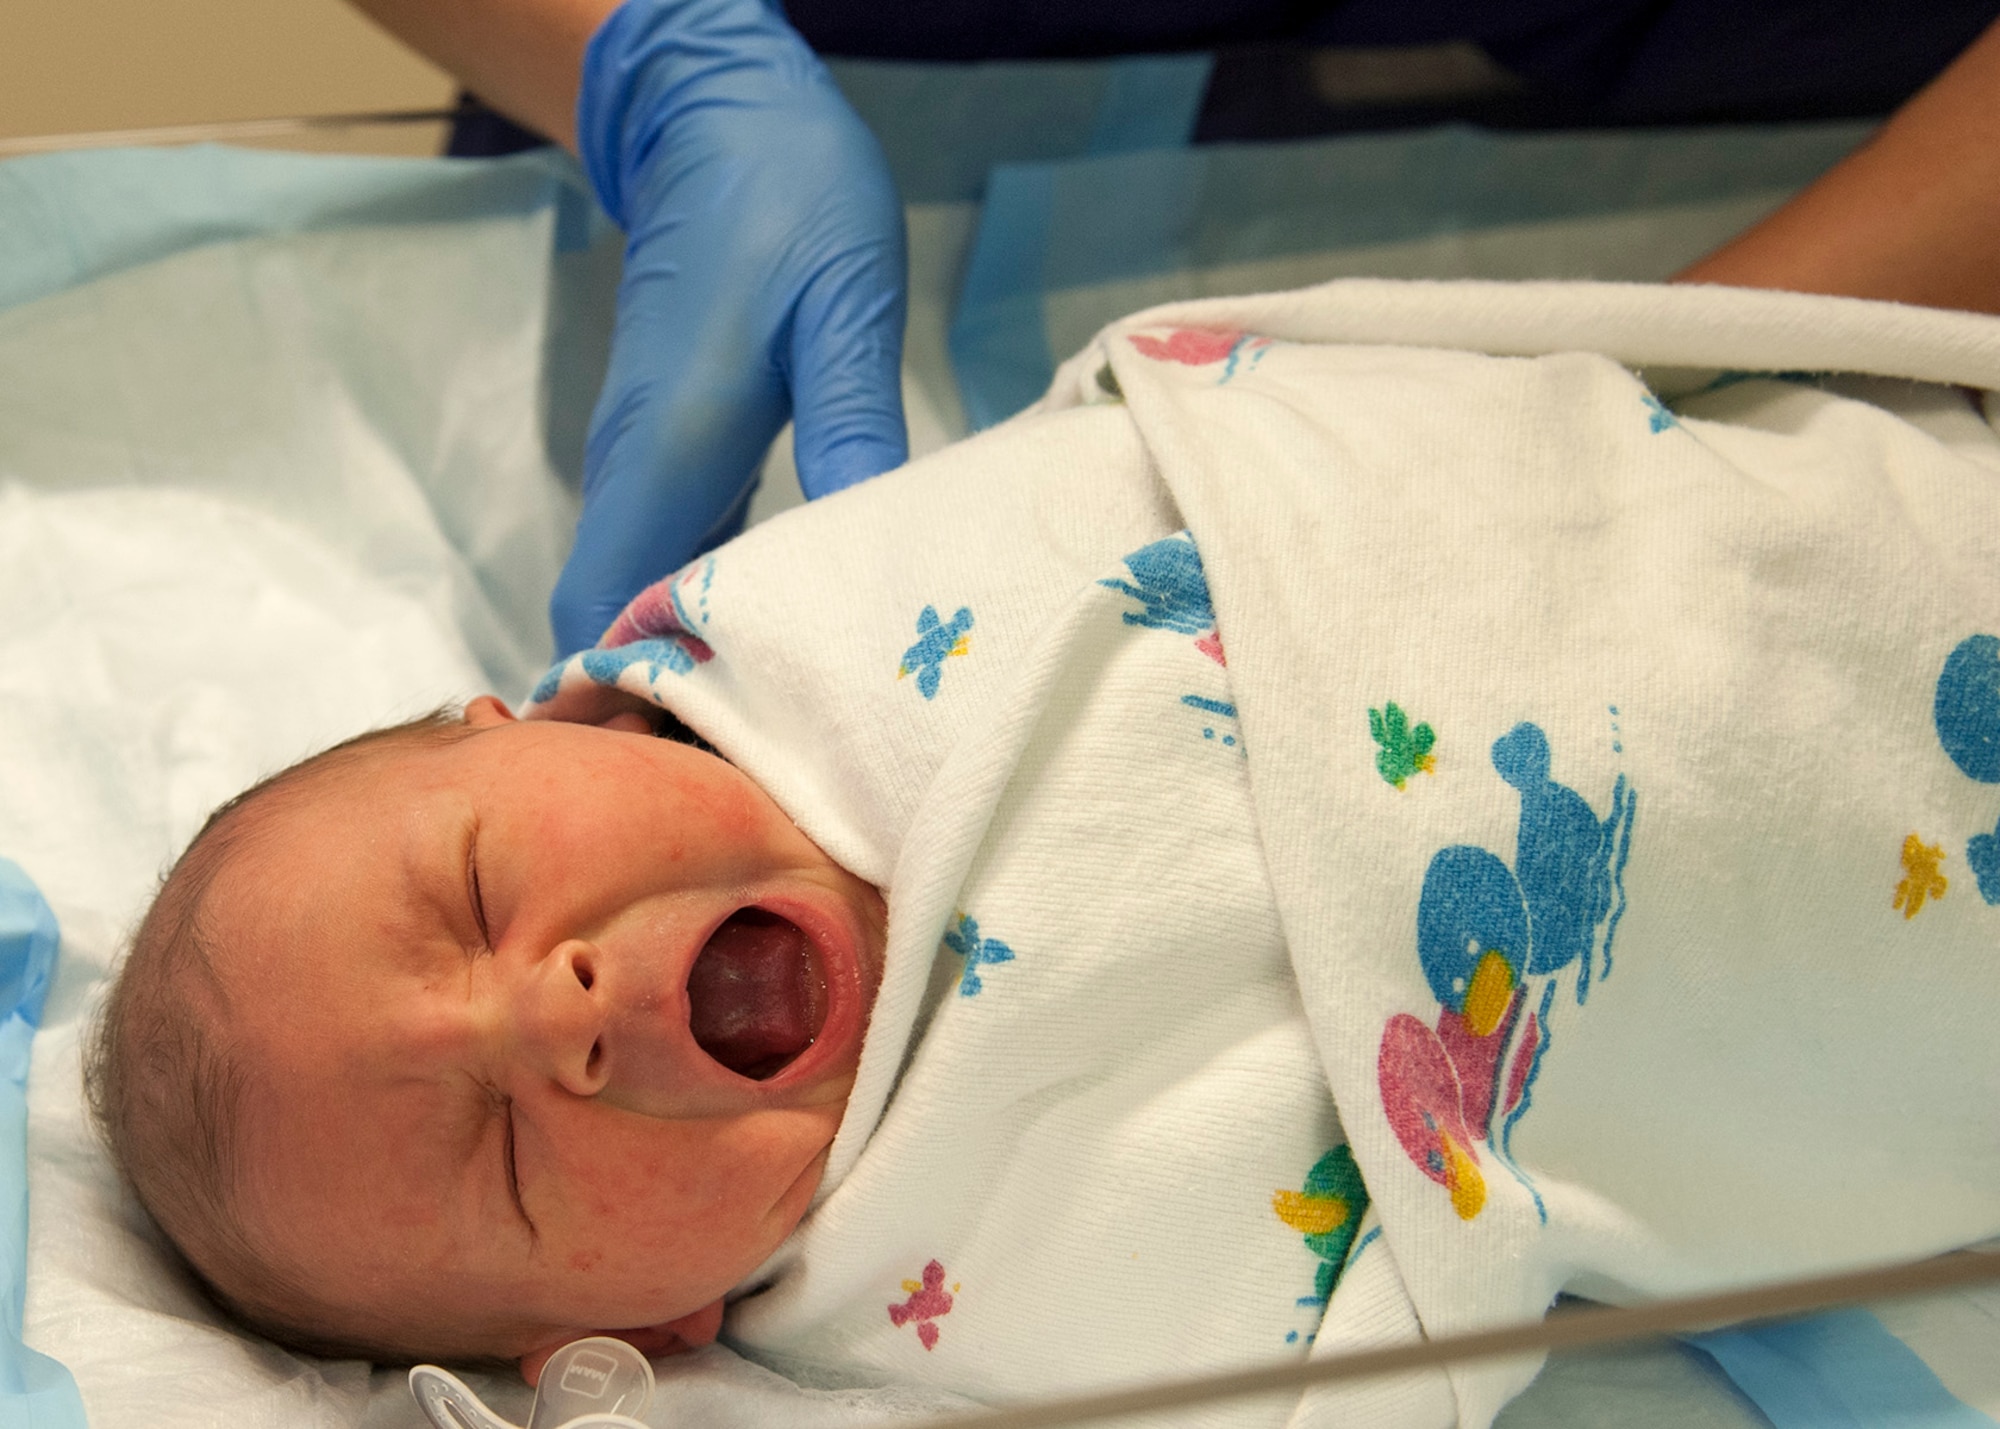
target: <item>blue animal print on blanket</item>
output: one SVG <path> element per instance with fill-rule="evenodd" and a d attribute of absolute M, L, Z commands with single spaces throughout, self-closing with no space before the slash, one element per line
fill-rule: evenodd
<path fill-rule="evenodd" d="M 1194 694 L 1181 695 L 1181 703 L 1186 707 L 1217 719 L 1203 722 L 1202 737 L 1206 740 L 1216 740 L 1219 734 L 1221 746 L 1241 751 L 1241 737 L 1230 730 L 1227 724 L 1218 729 L 1218 724 L 1224 720 L 1233 725 L 1239 718 L 1237 707 L 1233 703 Z"/>
<path fill-rule="evenodd" d="M 959 984 L 959 995 L 966 997 L 976 996 L 983 990 L 984 984 L 978 968 L 1015 961 L 1015 953 L 1007 944 L 995 938 L 981 936 L 977 920 L 960 912 L 952 926 L 947 929 L 943 939 L 945 945 L 965 960 Z"/>
<path fill-rule="evenodd" d="M 645 666 L 645 679 L 649 685 L 659 680 L 665 673 L 686 674 L 699 663 L 682 642 L 672 639 L 650 639 L 610 649 L 594 648 L 581 652 L 574 661 L 593 683 L 616 689 L 624 672 L 635 666 Z M 570 665 L 566 661 L 546 673 L 530 695 L 531 703 L 542 703 L 554 698 Z"/>
<path fill-rule="evenodd" d="M 1937 682 L 1933 708 L 1934 725 L 1944 750 L 1961 772 L 1978 783 L 2000 784 L 2000 637 L 1977 633 L 1962 640 L 1947 657 Z M 1965 854 L 1985 903 L 2000 906 L 2000 825 L 1991 833 L 1978 833 L 1969 838 Z"/>
<path fill-rule="evenodd" d="M 642 641 L 613 649 L 594 648 L 581 653 L 580 663 L 586 674 L 599 685 L 615 686 L 625 670 L 635 665 L 645 664 L 648 682 L 655 681 L 664 673 L 687 674 L 698 663 L 683 644 L 676 640 L 658 639 Z"/>
<path fill-rule="evenodd" d="M 939 689 L 944 661 L 967 653 L 973 617 L 968 607 L 959 607 L 949 622 L 941 621 L 935 606 L 926 605 L 920 613 L 917 623 L 917 639 L 903 654 L 898 671 L 898 679 L 915 674 L 919 691 L 926 700 L 934 699 Z"/>
<path fill-rule="evenodd" d="M 1550 751 L 1542 729 L 1531 723 L 1521 723 L 1495 743 L 1490 754 L 1496 770 L 1521 796 L 1515 875 L 1526 902 L 1532 945 L 1526 972 L 1544 975 L 1578 962 L 1577 1002 L 1587 999 L 1591 973 L 1590 953 L 1599 923 L 1606 924 L 1602 948 L 1603 973 L 1611 970 L 1611 947 L 1624 910 L 1622 895 L 1616 900 L 1630 837 L 1630 800 L 1622 774 L 1614 785 L 1611 817 L 1602 821 L 1582 795 L 1550 778 Z"/>
<path fill-rule="evenodd" d="M 1140 601 L 1142 609 L 1124 612 L 1125 623 L 1198 636 L 1215 628 L 1214 612 L 1199 553 L 1191 537 L 1184 532 L 1150 544 L 1123 558 L 1132 579 L 1103 579 L 1097 583 Z"/>
<path fill-rule="evenodd" d="M 1488 1197 L 1479 1148 L 1489 1150 L 1527 1189 L 1542 1220 L 1547 1214 L 1539 1193 L 1512 1161 L 1511 1132 L 1530 1107 L 1534 1085 L 1549 1047 L 1558 973 L 1573 966 L 1576 1001 L 1587 1000 L 1595 961 L 1600 978 L 1612 971 L 1612 945 L 1625 908 L 1623 873 L 1630 850 L 1636 798 L 1622 773 L 1614 781 L 1608 815 L 1602 819 L 1580 793 L 1552 779 L 1549 744 L 1541 727 L 1523 721 L 1497 740 L 1490 751 L 1494 769 L 1521 797 L 1514 867 L 1486 848 L 1463 844 L 1443 847 L 1429 860 L 1417 907 L 1417 959 L 1438 1007 L 1435 1022 L 1403 1011 L 1388 1019 L 1378 1053 L 1378 1079 L 1385 1115 L 1410 1161 L 1449 1192 L 1453 1209 L 1465 1221 L 1477 1217 Z"/>
<path fill-rule="evenodd" d="M 1200 555 L 1191 535 L 1183 531 L 1140 548 L 1123 559 L 1130 579 L 1106 578 L 1097 583 L 1138 602 L 1139 608 L 1121 612 L 1125 625 L 1196 636 L 1193 648 L 1220 667 L 1227 664 Z M 1182 694 L 1183 706 L 1235 722 L 1239 716 L 1233 700 L 1197 693 Z M 1201 725 L 1202 738 L 1241 751 L 1241 737 L 1211 721 Z M 1217 693 L 1227 695 L 1226 683 Z"/>

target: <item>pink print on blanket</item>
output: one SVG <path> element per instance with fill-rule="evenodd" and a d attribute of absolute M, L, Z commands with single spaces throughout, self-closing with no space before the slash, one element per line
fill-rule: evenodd
<path fill-rule="evenodd" d="M 667 641 L 681 648 L 691 665 L 707 663 L 715 653 L 699 632 L 708 625 L 708 598 L 716 561 L 712 555 L 645 589 L 628 604 L 598 642 L 601 648 L 614 648 L 649 641 Z"/>
<path fill-rule="evenodd" d="M 1170 362 L 1189 367 L 1203 367 L 1221 363 L 1224 367 L 1216 382 L 1218 386 L 1226 384 L 1241 372 L 1253 370 L 1273 344 L 1273 339 L 1236 330 L 1211 330 L 1182 328 L 1172 330 L 1163 337 L 1134 333 L 1129 340 L 1139 354 L 1152 360 Z"/>
<path fill-rule="evenodd" d="M 903 1302 L 886 1306 L 889 1318 L 893 1326 L 915 1325 L 918 1341 L 927 1352 L 935 1349 L 940 1336 L 937 1320 L 951 1311 L 954 1304 L 954 1292 L 961 1288 L 955 1282 L 949 1291 L 944 1286 L 946 1272 L 940 1260 L 932 1259 L 923 1267 L 920 1280 L 903 1280 L 900 1285 L 907 1297 Z"/>

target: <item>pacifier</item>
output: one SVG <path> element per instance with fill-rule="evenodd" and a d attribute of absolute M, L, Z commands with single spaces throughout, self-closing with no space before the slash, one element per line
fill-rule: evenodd
<path fill-rule="evenodd" d="M 650 1364 L 638 1350 L 620 1339 L 593 1337 L 570 1342 L 552 1355 L 542 1371 L 526 1429 L 650 1429 L 641 1419 L 656 1385 Z M 522 1429 L 493 1412 L 468 1385 L 444 1369 L 428 1364 L 413 1367 L 408 1375 L 411 1392 L 435 1429 Z"/>

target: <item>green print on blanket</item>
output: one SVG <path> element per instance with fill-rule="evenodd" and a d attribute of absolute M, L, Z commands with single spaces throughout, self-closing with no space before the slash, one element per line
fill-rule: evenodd
<path fill-rule="evenodd" d="M 1279 1190 L 1272 1195 L 1272 1209 L 1282 1222 L 1303 1235 L 1305 1246 L 1320 1258 L 1312 1297 L 1300 1297 L 1299 1305 L 1326 1305 L 1345 1262 L 1369 1199 L 1350 1148 L 1343 1144 L 1323 1154 L 1309 1171 L 1300 1190 Z"/>
<path fill-rule="evenodd" d="M 1408 780 L 1417 773 L 1433 773 L 1435 734 L 1428 722 L 1411 726 L 1405 713 L 1395 702 L 1389 700 L 1381 710 L 1370 707 L 1368 712 L 1370 733 L 1378 747 L 1375 758 L 1376 766 L 1383 780 L 1399 790 L 1404 789 Z"/>
<path fill-rule="evenodd" d="M 1576 1001 L 1587 1000 L 1595 962 L 1599 978 L 1611 973 L 1613 941 L 1624 911 L 1623 872 L 1629 853 L 1637 798 L 1621 773 L 1614 782 L 1609 815 L 1601 819 L 1581 794 L 1551 778 L 1550 747 L 1540 726 L 1522 722 L 1493 744 L 1493 768 L 1521 797 L 1515 867 L 1477 845 L 1451 845 L 1435 853 L 1426 872 L 1417 910 L 1416 955 L 1439 1007 L 1434 1024 L 1408 1012 L 1394 1014 L 1384 1027 L 1378 1057 L 1378 1082 L 1386 1117 L 1411 1163 L 1447 1190 L 1457 1216 L 1471 1221 L 1488 1200 L 1479 1147 L 1484 1144 L 1528 1191 L 1542 1220 L 1547 1216 L 1539 1193 L 1510 1158 L 1511 1131 L 1530 1107 L 1532 1088 L 1548 1050 L 1558 973 L 1574 965 Z M 1526 1006 L 1540 982 L 1538 1007 Z"/>

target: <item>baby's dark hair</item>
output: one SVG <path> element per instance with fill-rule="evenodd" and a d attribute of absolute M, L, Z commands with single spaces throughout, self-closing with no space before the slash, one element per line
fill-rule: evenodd
<path fill-rule="evenodd" d="M 228 993 L 214 972 L 212 936 L 204 907 L 215 878 L 235 854 L 262 836 L 270 812 L 311 789 L 315 782 L 392 749 L 453 742 L 471 732 L 456 707 L 442 707 L 416 719 L 349 739 L 265 779 L 217 808 L 166 873 L 132 940 L 87 1038 L 83 1076 L 88 1104 L 110 1156 L 147 1211 L 217 1304 L 264 1335 L 315 1353 L 395 1358 L 380 1346 L 326 1340 L 313 1327 L 316 1297 L 262 1257 L 243 1234 L 235 1208 L 239 1167 L 235 1132 L 247 1075 L 230 1046 Z"/>

